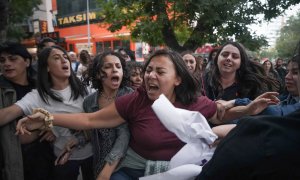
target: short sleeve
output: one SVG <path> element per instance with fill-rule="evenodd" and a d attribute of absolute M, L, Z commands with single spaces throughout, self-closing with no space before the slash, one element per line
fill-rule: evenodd
<path fill-rule="evenodd" d="M 133 112 L 136 110 L 135 105 L 136 100 L 138 96 L 138 94 L 136 90 L 135 92 L 130 94 L 119 97 L 115 100 L 115 105 L 118 112 L 123 119 L 127 121 L 130 119 L 131 119 L 132 113 Z"/>
<path fill-rule="evenodd" d="M 39 97 L 39 95 L 37 91 L 38 90 L 32 90 L 32 91 L 28 93 L 21 99 L 15 103 L 16 105 L 20 107 L 25 115 L 30 115 L 32 113 L 32 109 L 38 107 L 39 107 L 38 104 L 39 101 L 37 97 Z"/>

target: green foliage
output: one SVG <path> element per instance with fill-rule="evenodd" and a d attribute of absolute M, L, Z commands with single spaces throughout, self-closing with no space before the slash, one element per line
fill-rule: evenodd
<path fill-rule="evenodd" d="M 276 47 L 279 56 L 285 58 L 289 58 L 293 56 L 296 46 L 300 39 L 300 12 L 295 16 L 293 16 L 289 18 L 286 25 L 281 29 L 280 33 L 280 37 L 277 39 L 276 43 Z"/>
<path fill-rule="evenodd" d="M 260 58 L 268 58 L 272 60 L 273 59 L 279 58 L 278 57 L 278 53 L 275 48 L 270 48 L 272 49 L 267 49 L 261 50 L 259 54 Z"/>
<path fill-rule="evenodd" d="M 267 21 L 279 15 L 292 5 L 299 3 L 299 0 L 270 0 L 266 1 L 256 0 L 231 0 L 227 1 L 221 0 L 170 0 L 166 1 L 162 0 L 98 0 L 99 4 L 103 9 L 102 14 L 105 23 L 109 26 L 109 30 L 113 32 L 120 30 L 122 26 L 126 26 L 131 29 L 133 38 L 147 42 L 152 46 L 164 44 L 178 51 L 182 51 L 187 49 L 194 50 L 205 43 L 220 43 L 234 36 L 236 40 L 242 42 L 251 50 L 256 50 L 261 46 L 266 44 L 265 38 L 250 33 L 247 26 L 253 23 L 258 23 L 257 14 L 264 14 Z"/>
<path fill-rule="evenodd" d="M 1 22 L 1 31 L 5 31 L 5 33 L 1 32 L 1 39 L 15 39 L 19 40 L 24 37 L 26 36 L 24 30 L 21 25 L 30 17 L 33 13 L 34 8 L 37 8 L 38 5 L 41 4 L 41 0 L 5 0 L 6 2 L 2 4 L 6 7 L 3 7 L 4 9 L 0 14 L 1 17 L 4 18 Z"/>

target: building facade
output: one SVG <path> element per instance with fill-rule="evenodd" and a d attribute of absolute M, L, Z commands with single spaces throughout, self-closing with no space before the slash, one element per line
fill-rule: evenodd
<path fill-rule="evenodd" d="M 97 12 L 101 11 L 101 7 L 98 7 L 97 0 L 42 0 L 42 3 L 34 13 L 33 17 L 30 20 L 29 31 L 35 34 L 33 38 L 24 40 L 23 44 L 32 49 L 36 49 L 36 44 L 44 37 L 49 37 L 57 41 L 59 45 L 64 47 L 68 51 L 73 51 L 78 53 L 82 50 L 86 50 L 95 55 L 106 50 L 113 50 L 121 48 L 126 48 L 135 52 L 136 61 L 142 61 L 144 55 L 149 53 L 149 46 L 145 43 L 132 41 L 130 30 L 124 27 L 119 31 L 113 33 L 107 30 L 107 27 L 101 23 L 101 18 L 98 17 Z M 89 6 L 87 6 L 87 2 L 89 2 Z"/>

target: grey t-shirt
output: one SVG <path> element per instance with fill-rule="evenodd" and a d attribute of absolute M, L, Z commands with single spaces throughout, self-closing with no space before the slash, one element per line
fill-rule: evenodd
<path fill-rule="evenodd" d="M 45 103 L 39 95 L 36 89 L 33 90 L 25 96 L 20 100 L 14 103 L 20 107 L 25 115 L 31 115 L 34 108 L 43 108 L 52 113 L 78 113 L 83 112 L 82 101 L 83 103 L 83 97 L 80 97 L 75 100 L 71 99 L 71 89 L 69 85 L 68 87 L 62 90 L 52 90 L 63 98 L 63 102 L 54 101 L 53 99 L 49 98 L 49 104 Z M 71 132 L 68 128 L 58 127 L 60 126 L 54 126 L 52 130 L 56 138 L 54 145 L 54 152 L 56 156 L 60 155 L 66 144 L 71 138 L 74 138 Z M 86 145 L 80 148 L 75 147 L 69 159 L 72 160 L 82 160 L 92 156 L 92 148 L 91 143 L 87 143 Z"/>

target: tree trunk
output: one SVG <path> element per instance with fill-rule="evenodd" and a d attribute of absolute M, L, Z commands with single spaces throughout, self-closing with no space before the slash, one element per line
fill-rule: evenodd
<path fill-rule="evenodd" d="M 166 9 L 166 4 L 165 6 L 164 1 L 161 1 L 161 5 L 156 8 L 159 8 L 158 19 L 162 19 L 161 20 L 163 24 L 162 33 L 164 41 L 168 47 L 169 47 L 174 50 L 178 52 L 183 52 L 181 51 L 187 50 L 187 49 L 180 45 L 177 40 L 175 35 L 174 30 L 168 17 Z"/>
<path fill-rule="evenodd" d="M 0 21 L 0 42 L 2 42 L 6 40 L 6 29 L 8 22 L 8 16 L 9 12 L 8 10 L 9 0 L 1 0 L 0 3 L 0 18 L 1 16 Z"/>

